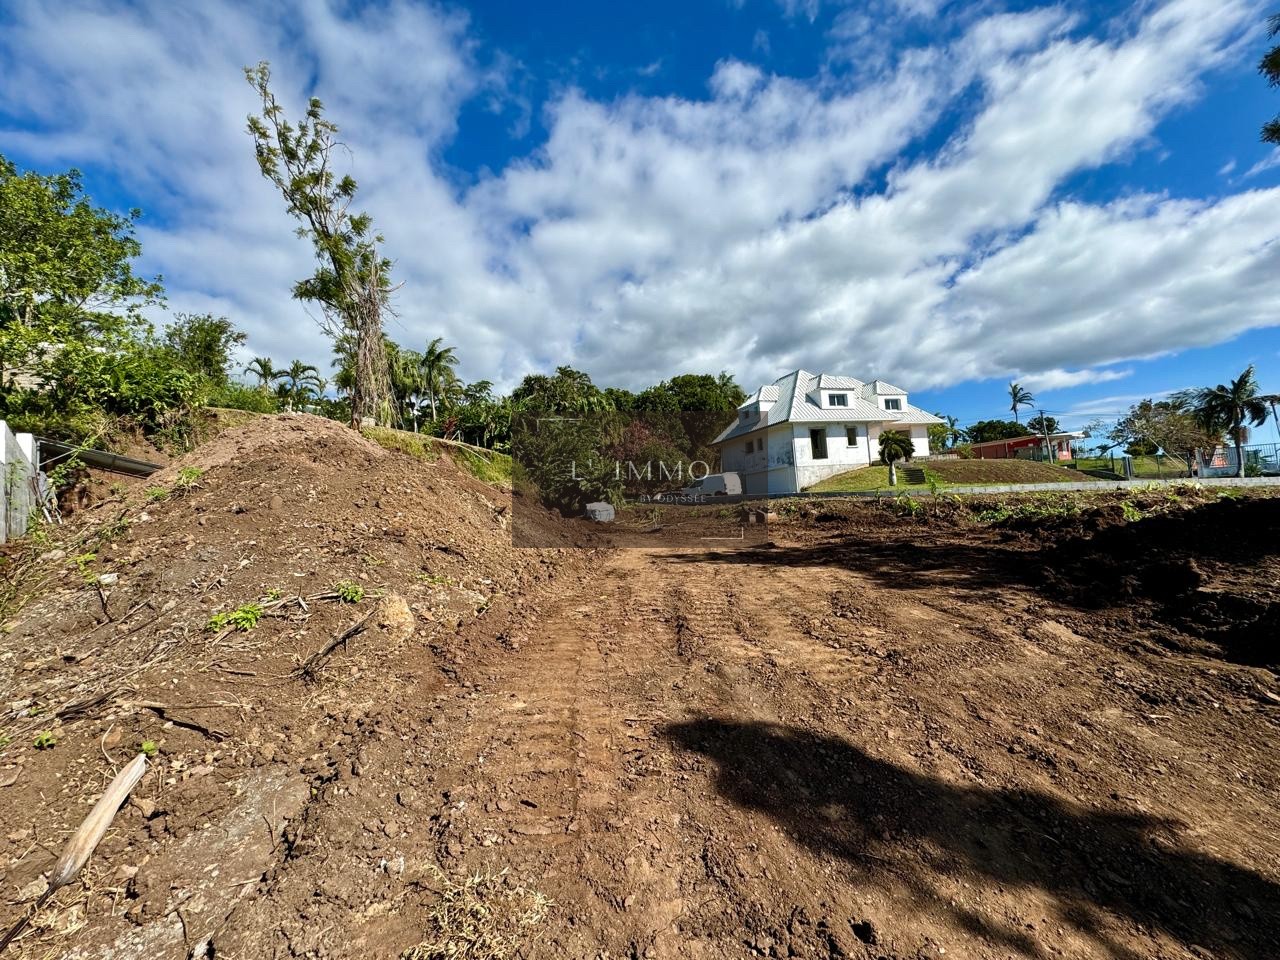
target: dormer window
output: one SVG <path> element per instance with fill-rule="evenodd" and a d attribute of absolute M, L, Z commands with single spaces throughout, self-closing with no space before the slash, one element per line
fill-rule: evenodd
<path fill-rule="evenodd" d="M 829 395 L 829 406 L 834 407 L 848 407 L 848 395 L 843 393 L 833 393 Z"/>
<path fill-rule="evenodd" d="M 900 411 L 902 408 L 900 398 L 884 398 L 884 409 L 894 411 Z"/>

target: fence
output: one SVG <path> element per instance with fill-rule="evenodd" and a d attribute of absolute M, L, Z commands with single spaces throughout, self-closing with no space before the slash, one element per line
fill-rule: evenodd
<path fill-rule="evenodd" d="M 0 500 L 0 542 L 23 536 L 27 531 L 31 515 L 37 511 L 45 498 L 44 478 L 39 469 L 39 455 L 34 436 L 28 433 L 14 434 L 5 421 L 0 421 L 0 458 L 3 462 L 3 496 Z"/>
<path fill-rule="evenodd" d="M 1147 479 L 1154 480 L 1188 478 L 1196 475 L 1184 458 L 1158 454 L 1131 457 L 1122 453 L 1099 457 L 1079 457 L 1062 465 L 1092 475 L 1112 479 Z"/>
<path fill-rule="evenodd" d="M 1115 480 L 1155 480 L 1189 478 L 1235 477 L 1237 473 L 1237 455 L 1234 446 L 1228 445 L 1200 452 L 1191 465 L 1185 458 L 1161 453 L 1137 456 L 1115 453 L 1094 457 L 1077 457 L 1060 465 L 1095 476 Z M 1260 444 L 1243 446 L 1245 468 L 1244 475 L 1249 477 L 1280 476 L 1280 444 Z M 1043 451 L 1034 451 L 1031 459 L 1044 460 Z"/>

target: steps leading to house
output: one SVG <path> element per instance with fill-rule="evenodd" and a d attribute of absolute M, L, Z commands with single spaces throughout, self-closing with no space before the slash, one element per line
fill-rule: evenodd
<path fill-rule="evenodd" d="M 904 466 L 897 469 L 903 483 L 912 484 L 924 484 L 926 481 L 924 469 L 919 467 Z"/>

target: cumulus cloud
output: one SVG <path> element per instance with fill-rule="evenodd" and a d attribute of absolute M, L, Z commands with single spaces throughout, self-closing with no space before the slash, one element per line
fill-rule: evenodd
<path fill-rule="evenodd" d="M 626 95 L 606 102 L 570 87 L 542 107 L 547 139 L 474 184 L 462 185 L 440 160 L 469 98 L 484 97 L 499 109 L 512 97 L 511 60 L 475 44 L 464 16 L 401 0 L 354 14 L 321 3 L 252 9 L 216 0 L 192 8 L 82 0 L 55 15 L 31 0 L 12 7 L 0 27 L 0 145 L 45 165 L 104 167 L 153 214 L 143 234 L 148 263 L 165 273 L 173 307 L 224 311 L 250 330 L 252 351 L 327 362 L 328 349 L 288 289 L 311 269 L 310 254 L 258 172 L 242 126 L 254 103 L 239 69 L 264 57 L 272 61 L 283 101 L 295 110 L 316 92 L 352 147 L 352 167 L 403 282 L 390 335 L 413 346 L 439 335 L 460 348 L 463 375 L 508 385 L 528 371 L 571 362 L 604 382 L 636 386 L 688 370 L 732 370 L 749 386 L 798 366 L 889 379 L 914 389 L 1018 373 L 1041 389 L 1119 379 L 1116 363 L 1215 342 L 1276 321 L 1278 190 L 1258 190 L 1206 201 L 1143 195 L 1101 205 L 1058 194 L 1067 179 L 1148 146 L 1161 118 L 1197 96 L 1202 78 L 1231 54 L 1255 13 L 1245 0 L 1169 0 L 1090 36 L 1059 5 L 1015 14 L 969 13 L 959 29 L 925 47 L 905 48 L 867 70 L 792 78 L 729 56 L 717 65 L 700 97 Z M 936 151 L 921 156 L 917 144 L 944 119 L 954 131 Z M 895 5 L 904 16 L 931 17 L 940 5 L 916 0 Z M 801 19 L 817 16 L 817 0 L 789 4 Z"/>

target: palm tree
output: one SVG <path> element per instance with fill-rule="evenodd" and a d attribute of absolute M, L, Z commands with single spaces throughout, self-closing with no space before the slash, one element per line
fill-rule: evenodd
<path fill-rule="evenodd" d="M 1277 406 L 1280 405 L 1280 394 L 1266 394 L 1257 396 L 1258 400 L 1268 405 L 1271 411 L 1273 422 L 1276 427 L 1278 436 L 1280 436 L 1280 416 L 1277 412 Z"/>
<path fill-rule="evenodd" d="M 428 344 L 426 351 L 422 354 L 421 367 L 423 378 L 430 402 L 432 422 L 436 420 L 438 415 L 437 398 L 444 391 L 449 380 L 457 380 L 452 368 L 459 362 L 453 347 L 441 347 L 443 338 L 437 337 Z"/>
<path fill-rule="evenodd" d="M 270 357 L 255 357 L 248 366 L 244 367 L 245 372 L 257 378 L 259 390 L 265 390 L 282 375 L 282 371 L 276 369 Z"/>
<path fill-rule="evenodd" d="M 1019 422 L 1019 410 L 1021 406 L 1031 406 L 1035 401 L 1034 396 L 1026 389 L 1016 382 L 1009 383 L 1009 393 L 1011 400 L 1011 409 L 1015 418 L 1015 422 Z"/>
<path fill-rule="evenodd" d="M 390 365 L 392 389 L 398 405 L 407 410 L 412 423 L 413 432 L 418 433 L 418 418 L 423 398 L 427 391 L 427 384 L 422 365 L 423 355 L 413 350 L 397 349 Z"/>
<path fill-rule="evenodd" d="M 914 452 L 914 447 L 911 439 L 905 432 L 890 430 L 881 433 L 879 438 L 880 459 L 889 466 L 889 482 L 891 486 L 897 485 L 896 460 L 909 460 Z"/>
<path fill-rule="evenodd" d="M 1234 443 L 1237 457 L 1236 477 L 1244 477 L 1243 443 L 1246 421 L 1255 427 L 1264 424 L 1268 413 L 1268 405 L 1259 392 L 1252 363 L 1239 377 L 1226 384 L 1183 391 L 1174 396 L 1178 402 L 1185 403 L 1205 431 L 1216 435 L 1226 431 Z"/>
<path fill-rule="evenodd" d="M 944 433 L 948 447 L 953 447 L 963 440 L 964 436 L 964 431 L 957 426 L 959 422 L 957 417 L 936 412 L 935 416 L 937 416 L 945 421 L 945 429 Z"/>
<path fill-rule="evenodd" d="M 281 382 L 279 389 L 281 397 L 285 400 L 288 410 L 292 411 L 295 403 L 304 404 L 308 397 L 313 394 L 317 396 L 323 392 L 325 384 L 316 367 L 305 363 L 300 360 L 294 360 L 288 369 L 277 374 Z"/>

